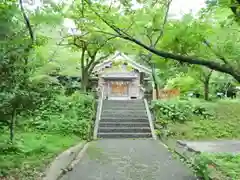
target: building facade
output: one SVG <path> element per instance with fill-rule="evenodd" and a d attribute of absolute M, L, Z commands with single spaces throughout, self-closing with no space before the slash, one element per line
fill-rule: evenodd
<path fill-rule="evenodd" d="M 144 82 L 149 80 L 151 76 L 151 70 L 145 66 L 143 66 L 129 58 L 129 57 L 122 53 L 115 53 L 113 56 L 99 64 L 94 68 L 93 73 L 98 76 L 98 91 L 99 97 L 102 92 L 105 99 L 116 99 L 120 100 L 133 99 L 142 99 L 144 95 L 145 88 L 144 87 Z"/>

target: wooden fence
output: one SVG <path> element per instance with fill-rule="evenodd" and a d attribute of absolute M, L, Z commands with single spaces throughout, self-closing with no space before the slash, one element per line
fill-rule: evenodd
<path fill-rule="evenodd" d="M 178 89 L 159 89 L 159 95 L 160 96 L 156 97 L 156 92 L 154 88 L 152 95 L 153 100 L 160 99 L 170 99 L 176 97 L 178 97 L 180 94 L 180 90 Z"/>

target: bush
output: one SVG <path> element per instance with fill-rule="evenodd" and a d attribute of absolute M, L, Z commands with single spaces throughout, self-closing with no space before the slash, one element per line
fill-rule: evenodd
<path fill-rule="evenodd" d="M 152 107 L 154 112 L 156 116 L 156 123 L 161 125 L 161 136 L 165 136 L 170 137 L 175 139 L 196 140 L 202 139 L 206 140 L 211 139 L 231 139 L 240 137 L 240 131 L 239 127 L 240 121 L 239 111 L 240 105 L 239 101 L 229 100 L 220 100 L 216 102 L 209 102 L 193 99 L 190 101 L 181 101 L 182 104 L 188 104 L 187 107 L 189 107 L 189 103 L 191 108 L 186 109 L 187 113 L 180 111 L 180 113 L 187 115 L 187 121 L 175 120 L 171 120 L 171 118 L 167 116 L 164 116 L 160 109 L 159 104 L 164 103 L 170 104 L 179 103 L 175 101 L 167 102 L 153 102 Z"/>
<path fill-rule="evenodd" d="M 33 129 L 33 128 L 38 130 L 51 132 L 63 134 L 67 135 L 68 134 L 73 134 L 78 136 L 83 139 L 88 139 L 91 128 L 93 123 L 93 119 L 95 116 L 95 102 L 93 96 L 89 95 L 82 94 L 78 92 L 74 92 L 71 96 L 58 95 L 50 100 L 47 104 L 43 104 L 40 108 L 34 111 L 34 115 L 30 119 L 24 120 L 27 116 L 27 115 L 19 121 L 19 126 L 24 128 Z"/>
<path fill-rule="evenodd" d="M 200 116 L 204 118 L 211 116 L 211 115 L 207 110 L 207 108 L 202 105 L 198 105 L 194 104 L 190 101 L 176 100 L 163 100 L 161 101 L 153 101 L 152 106 L 151 106 L 156 116 L 157 120 L 161 125 L 166 125 L 167 121 L 178 122 L 183 123 L 188 120 L 191 120 L 192 116 L 197 115 L 195 116 Z"/>

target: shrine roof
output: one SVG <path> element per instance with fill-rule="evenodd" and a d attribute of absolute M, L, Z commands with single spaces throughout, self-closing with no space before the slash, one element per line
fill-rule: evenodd
<path fill-rule="evenodd" d="M 151 74 L 151 69 L 145 66 L 140 64 L 133 60 L 134 59 L 129 57 L 131 56 L 124 55 L 126 54 L 120 52 L 116 52 L 116 53 L 107 59 L 95 66 L 94 70 L 92 71 L 95 72 L 99 72 L 103 69 L 111 64 L 112 62 L 123 61 L 125 62 L 133 68 L 139 71 L 139 72 L 143 72 L 147 74 Z"/>

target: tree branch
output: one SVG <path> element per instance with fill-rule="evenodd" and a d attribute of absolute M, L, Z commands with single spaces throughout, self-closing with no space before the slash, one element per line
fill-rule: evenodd
<path fill-rule="evenodd" d="M 122 36 L 120 37 L 124 39 L 133 42 L 138 45 L 151 52 L 153 52 L 152 53 L 165 58 L 169 58 L 175 60 L 179 62 L 184 62 L 192 64 L 201 65 L 208 67 L 208 68 L 222 72 L 227 73 L 232 75 L 233 71 L 232 73 L 233 69 L 232 68 L 223 64 L 218 63 L 218 62 L 202 59 L 191 57 L 179 55 L 163 51 L 158 50 L 154 48 L 152 48 L 144 44 L 136 39 L 128 37 Z M 239 81 L 240 79 L 240 74 L 239 76 Z"/>
<path fill-rule="evenodd" d="M 109 41 L 117 37 L 115 35 L 114 37 L 110 37 L 105 40 L 97 49 L 97 51 L 98 51 L 105 46 L 108 42 Z"/>
<path fill-rule="evenodd" d="M 19 2 L 22 14 L 25 21 L 26 26 L 29 32 L 29 33 L 31 40 L 32 45 L 33 45 L 35 41 L 34 36 L 34 34 L 29 20 L 26 14 L 25 9 L 24 9 L 22 0 L 19 0 Z"/>
<path fill-rule="evenodd" d="M 95 58 L 99 50 L 105 46 L 109 40 L 111 40 L 115 38 L 116 38 L 116 36 L 112 36 L 112 37 L 107 38 L 101 45 L 94 50 L 93 55 L 89 49 L 87 50 L 88 54 L 91 59 L 90 64 L 89 62 L 90 66 L 89 64 L 90 67 L 93 62 L 94 60 L 95 62 Z"/>
<path fill-rule="evenodd" d="M 167 22 L 168 15 L 170 7 L 172 0 L 169 0 L 167 3 L 167 8 L 165 14 L 164 19 L 161 30 L 160 29 L 160 33 L 157 39 L 153 45 L 155 47 L 158 43 L 159 41 L 162 37 L 164 32 L 165 26 Z"/>
<path fill-rule="evenodd" d="M 131 36 L 127 33 L 123 31 L 119 28 L 112 24 L 111 24 L 97 13 L 98 12 L 95 12 L 93 8 L 90 7 L 93 12 L 108 26 L 114 31 L 118 34 L 116 35 L 121 38 L 134 43 L 147 50 L 152 53 L 156 55 L 164 58 L 168 58 L 182 63 L 186 63 L 204 66 L 210 68 L 210 69 L 225 73 L 226 73 L 232 76 L 239 82 L 240 82 L 240 73 L 238 70 L 234 69 L 228 65 L 219 63 L 213 60 L 207 60 L 193 57 L 185 56 L 180 55 L 171 53 L 172 52 L 167 52 L 160 50 L 158 50 L 152 47 L 146 45 L 140 41 Z"/>
<path fill-rule="evenodd" d="M 233 1 L 233 3 L 230 7 L 230 8 L 234 15 L 238 18 L 240 17 L 240 13 L 238 11 L 238 6 L 240 6 L 240 0 L 235 0 L 235 4 Z"/>
<path fill-rule="evenodd" d="M 203 43 L 213 52 L 216 56 L 217 57 L 223 61 L 224 63 L 229 65 L 228 61 L 221 55 L 214 50 L 209 42 L 205 39 L 203 39 Z"/>
<path fill-rule="evenodd" d="M 99 63 L 104 59 L 105 59 L 110 56 L 111 53 L 108 54 L 99 58 L 95 61 L 94 60 L 90 66 L 89 64 L 88 73 L 91 74 L 95 66 Z"/>

